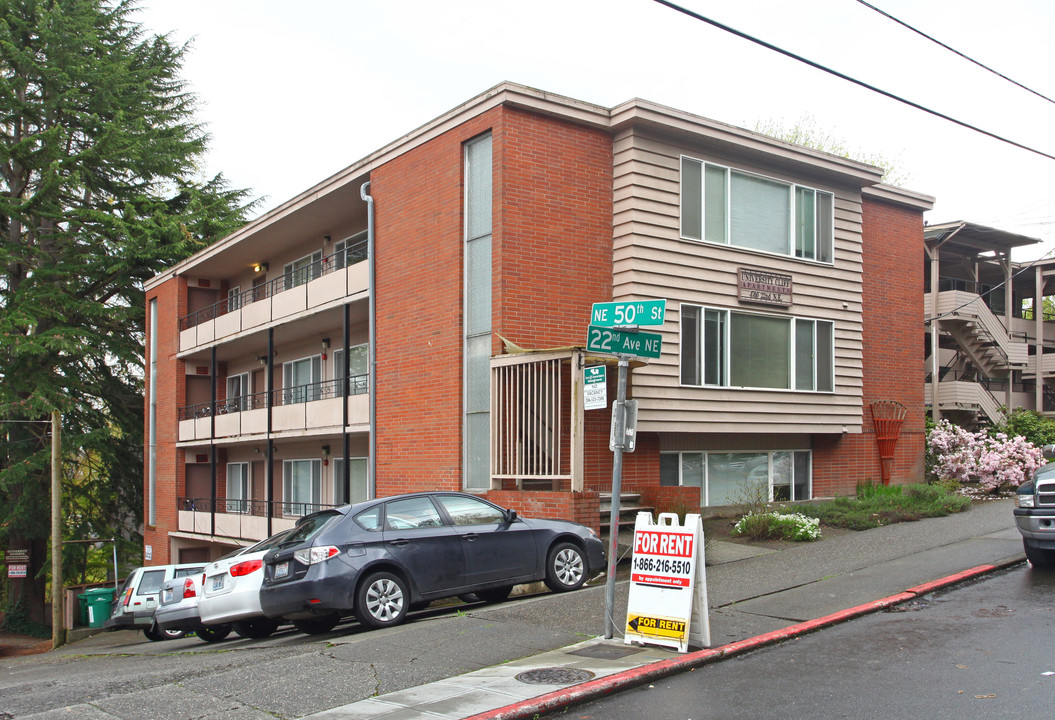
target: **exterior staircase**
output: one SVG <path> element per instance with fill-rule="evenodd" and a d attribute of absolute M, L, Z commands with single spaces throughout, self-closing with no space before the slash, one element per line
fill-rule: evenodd
<path fill-rule="evenodd" d="M 629 558 L 629 551 L 633 541 L 633 534 L 638 512 L 656 512 L 652 506 L 641 505 L 641 496 L 637 493 L 621 492 L 620 496 L 618 525 L 617 529 L 618 537 L 617 541 L 620 558 Z M 602 492 L 599 497 L 600 531 L 601 538 L 604 543 L 607 552 L 611 528 L 611 518 L 612 498 L 611 493 Z"/>

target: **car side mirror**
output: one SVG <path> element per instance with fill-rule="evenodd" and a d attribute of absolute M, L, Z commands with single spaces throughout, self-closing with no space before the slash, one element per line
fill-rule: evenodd
<path fill-rule="evenodd" d="M 1042 454 L 1044 458 L 1049 459 L 1055 459 L 1055 445 L 1050 444 L 1042 446 Z"/>
<path fill-rule="evenodd" d="M 505 509 L 504 512 L 505 521 L 508 523 L 514 522 L 517 518 L 517 514 L 516 510 L 512 509 Z"/>

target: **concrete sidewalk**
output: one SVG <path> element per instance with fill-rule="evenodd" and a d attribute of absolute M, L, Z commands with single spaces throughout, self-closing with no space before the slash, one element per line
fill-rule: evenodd
<path fill-rule="evenodd" d="M 841 533 L 818 541 L 775 550 L 716 542 L 708 550 L 707 584 L 710 609 L 711 648 L 683 654 L 666 649 L 623 644 L 622 639 L 605 640 L 597 638 L 457 676 L 363 700 L 308 716 L 333 720 L 383 719 L 388 720 L 531 718 L 535 715 L 720 659 L 886 607 L 1024 560 L 1021 539 L 1013 524 L 1010 500 L 975 505 L 970 511 L 947 517 L 893 525 L 862 532 Z M 627 583 L 617 587 L 615 626 L 621 628 L 626 609 Z M 589 588 L 574 594 L 603 592 L 603 588 Z"/>

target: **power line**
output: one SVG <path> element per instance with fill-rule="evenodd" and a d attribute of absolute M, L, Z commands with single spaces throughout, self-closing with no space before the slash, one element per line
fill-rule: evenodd
<path fill-rule="evenodd" d="M 925 38 L 947 50 L 1001 78 L 1024 90 L 1033 94 L 1055 105 L 1055 100 L 1039 92 L 1028 87 L 942 42 L 870 3 L 865 0 L 856 0 L 861 4 L 865 6 Z"/>
<path fill-rule="evenodd" d="M 983 129 L 889 92 L 833 69 L 735 29 L 702 15 L 667 0 L 653 0 L 658 3 L 686 15 L 807 65 L 891 99 L 952 123 L 1002 142 L 1055 161 L 1055 156 Z"/>

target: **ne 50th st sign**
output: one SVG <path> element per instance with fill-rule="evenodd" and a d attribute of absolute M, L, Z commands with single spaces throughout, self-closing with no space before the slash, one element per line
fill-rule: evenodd
<path fill-rule="evenodd" d="M 664 320 L 666 299 L 642 301 L 597 303 L 592 304 L 590 325 L 598 327 L 614 327 L 643 325 L 650 326 L 663 324 Z"/>

